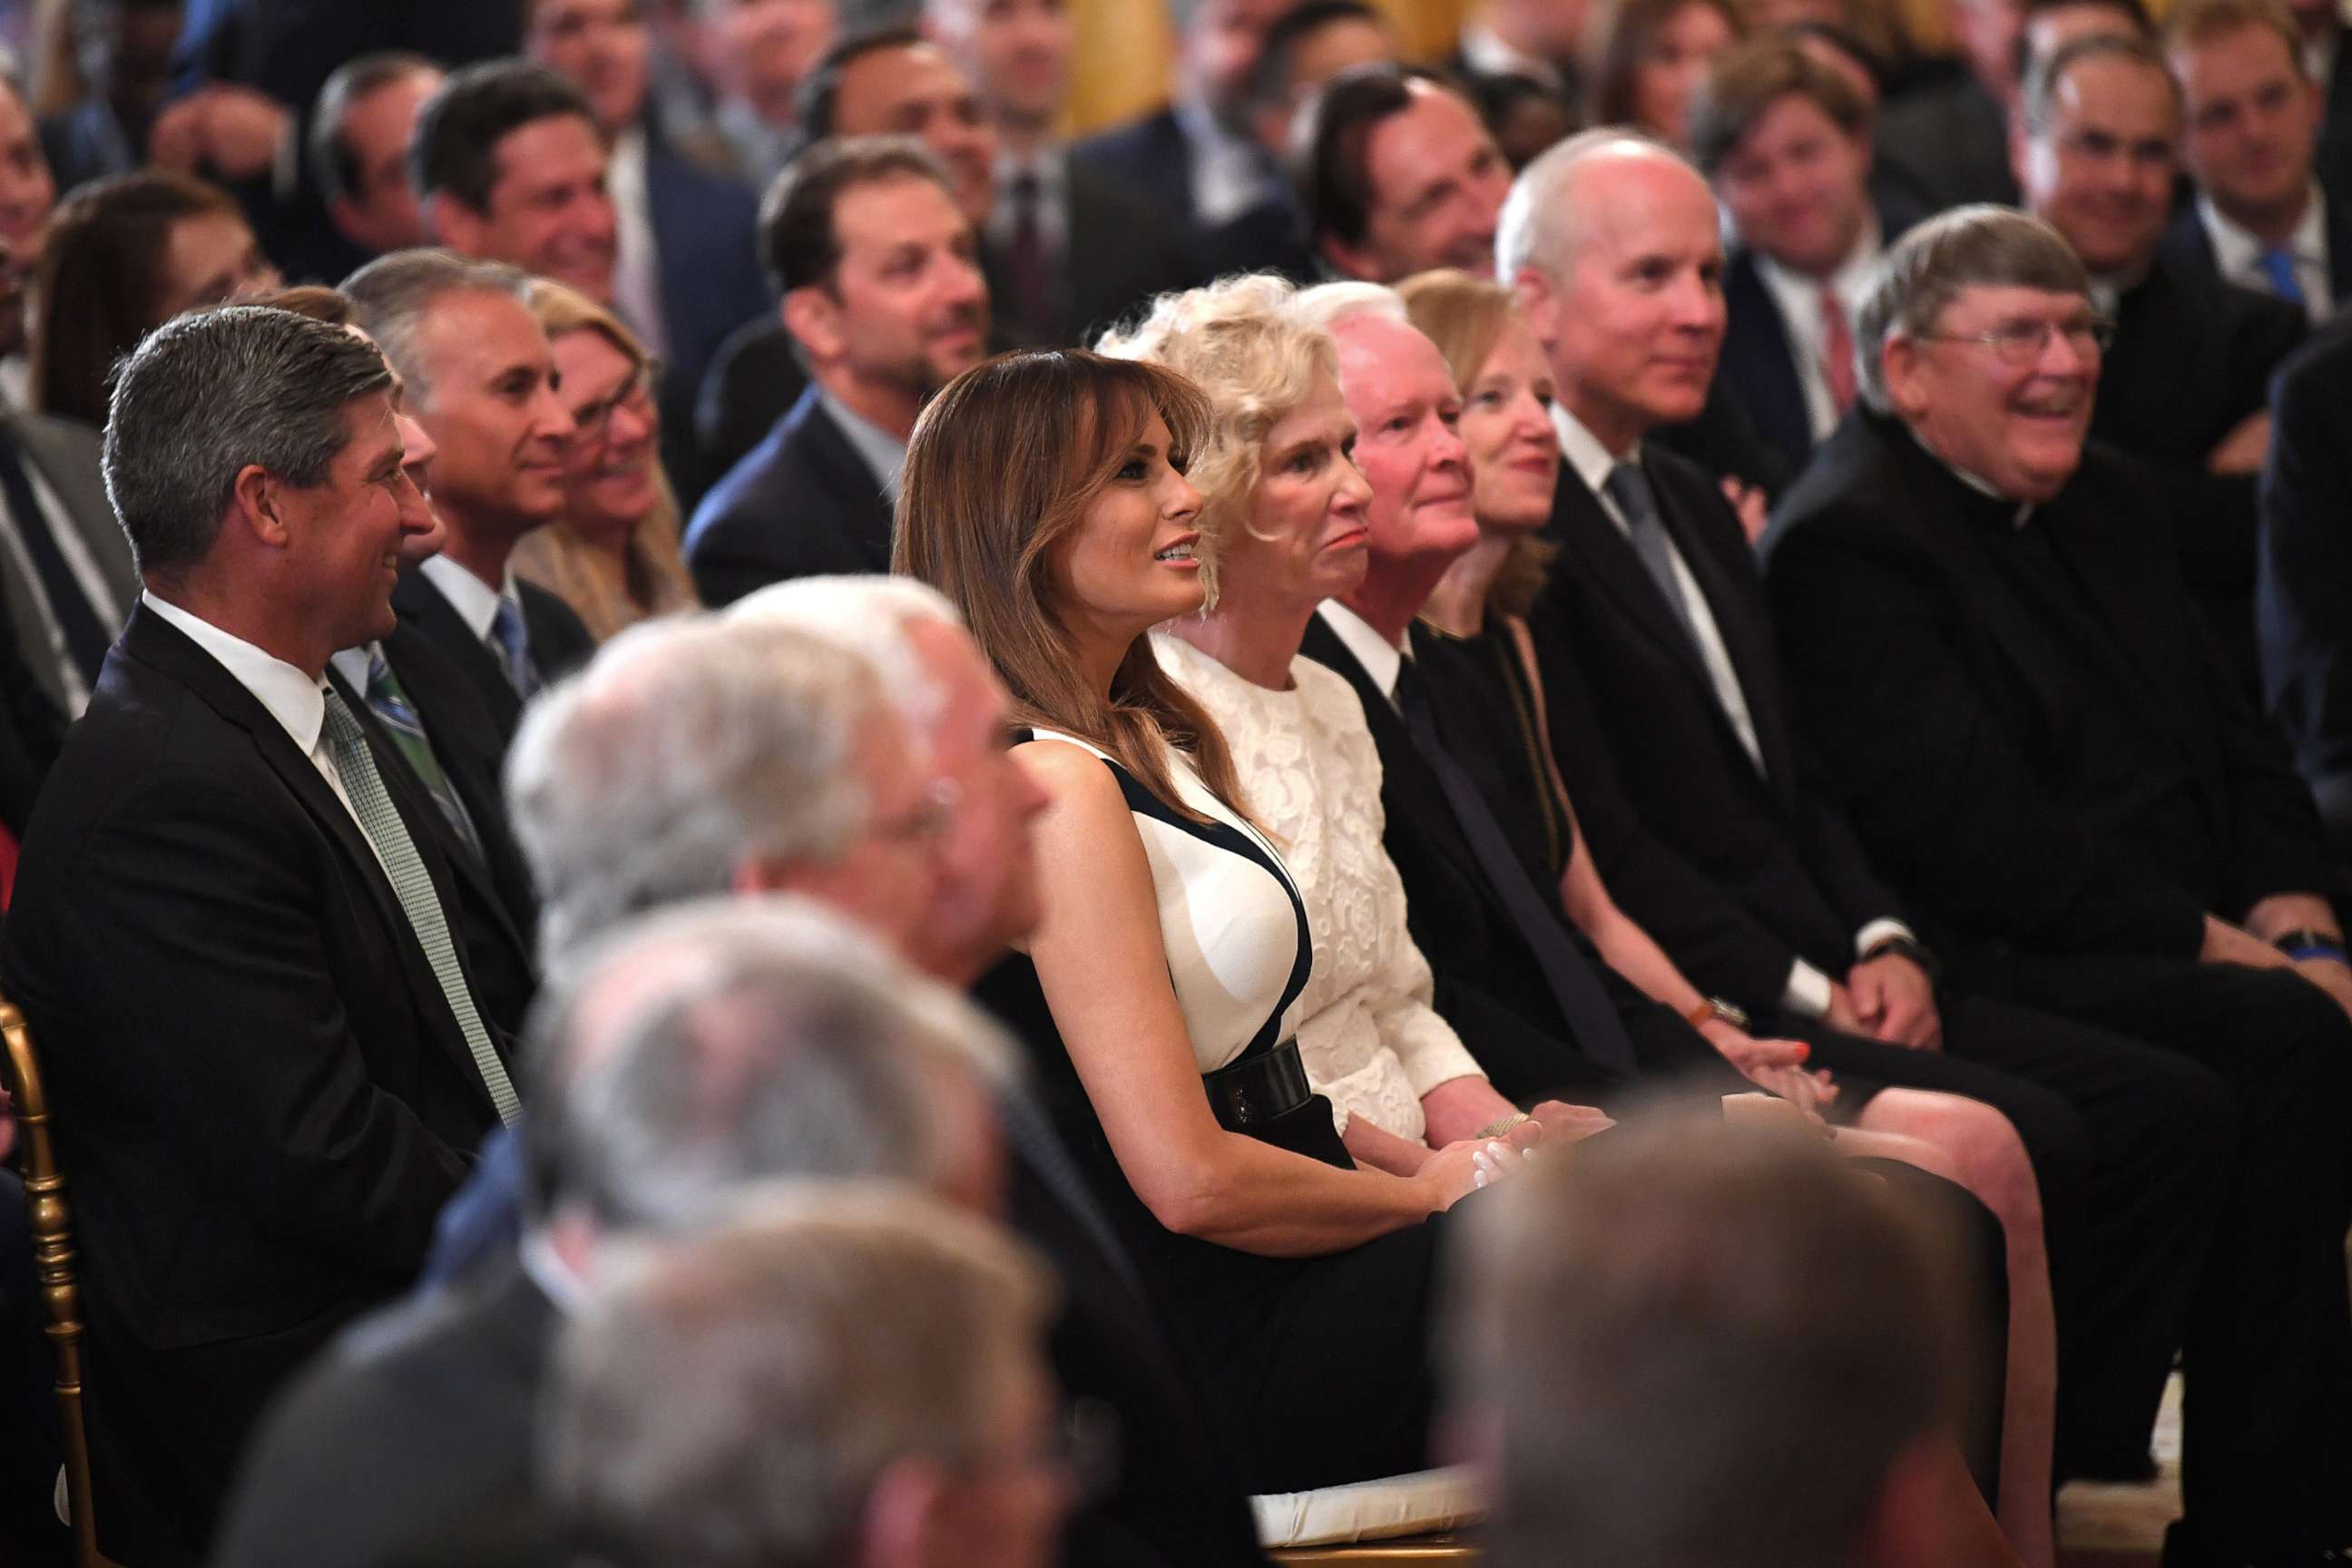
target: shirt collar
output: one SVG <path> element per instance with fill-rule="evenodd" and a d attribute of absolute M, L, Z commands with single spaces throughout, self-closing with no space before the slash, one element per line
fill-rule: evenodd
<path fill-rule="evenodd" d="M 1987 480 L 1973 473 L 1951 463 L 1932 450 L 1906 426 L 1906 433 L 1930 458 L 1969 489 L 1991 501 L 2015 509 L 2010 525 L 2021 530 L 2030 520 L 2035 509 L 2035 503 L 2029 501 L 2016 501 L 2001 493 Z"/>
<path fill-rule="evenodd" d="M 140 599 L 150 610 L 197 644 L 267 709 L 305 756 L 315 752 L 324 720 L 323 683 L 293 666 L 146 590 Z"/>
<path fill-rule="evenodd" d="M 427 558 L 419 569 L 449 603 L 478 639 L 488 639 L 499 605 L 502 599 L 520 609 L 519 591 L 510 570 L 499 588 L 493 588 L 468 570 L 442 554 Z"/>
<path fill-rule="evenodd" d="M 1371 678 L 1377 689 L 1391 700 L 1407 650 L 1402 644 L 1391 644 L 1363 618 L 1337 600 L 1325 600 L 1318 608 L 1318 613 Z"/>
<path fill-rule="evenodd" d="M 907 451 L 906 443 L 857 413 L 820 384 L 819 395 L 824 407 L 872 472 L 879 479 L 887 494 L 895 505 Z"/>
<path fill-rule="evenodd" d="M 1000 205 L 1013 184 L 1024 174 L 1035 179 L 1045 199 L 1055 199 L 1066 180 L 1066 167 L 1064 150 L 1059 143 L 1048 142 L 1026 158 L 1009 151 L 1000 151 L 994 161 L 994 180 Z"/>
<path fill-rule="evenodd" d="M 1467 25 L 1461 33 L 1460 52 L 1465 64 L 1475 73 L 1492 76 L 1515 75 L 1530 79 L 1556 92 L 1567 92 L 1569 86 L 1564 73 L 1556 63 L 1517 47 L 1500 37 L 1483 20 Z"/>
<path fill-rule="evenodd" d="M 1815 297 L 1824 286 L 1834 293 L 1850 315 L 1872 276 L 1884 246 L 1881 225 L 1874 211 L 1865 213 L 1865 221 L 1853 247 L 1825 278 L 1815 278 L 1794 270 L 1759 250 L 1753 251 L 1760 275 L 1776 294 L 1796 289 Z"/>
<path fill-rule="evenodd" d="M 1593 494 L 1602 495 L 1608 476 L 1620 462 L 1637 458 L 1638 450 L 1622 458 L 1612 453 L 1568 408 L 1564 402 L 1554 402 L 1551 412 L 1554 426 L 1569 466 Z"/>
<path fill-rule="evenodd" d="M 2197 196 L 2198 216 L 2212 243 L 2218 269 L 2228 279 L 2253 271 L 2269 246 L 2218 209 L 2207 193 Z M 2315 180 L 2310 186 L 2305 210 L 2284 247 L 2296 262 L 2325 263 L 2327 252 L 2325 195 Z"/>

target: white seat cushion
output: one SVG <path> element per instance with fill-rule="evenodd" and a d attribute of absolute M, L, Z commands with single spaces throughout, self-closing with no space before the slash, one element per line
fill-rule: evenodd
<path fill-rule="evenodd" d="M 1473 1469 L 1454 1467 L 1291 1493 L 1257 1495 L 1252 1499 L 1260 1541 L 1267 1549 L 1379 1540 L 1448 1530 L 1474 1521 L 1484 1512 L 1484 1498 Z"/>

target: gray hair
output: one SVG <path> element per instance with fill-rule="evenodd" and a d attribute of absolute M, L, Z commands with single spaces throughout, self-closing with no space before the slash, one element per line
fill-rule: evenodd
<path fill-rule="evenodd" d="M 332 463 L 352 437 L 345 412 L 353 400 L 392 387 L 392 373 L 376 348 L 342 329 L 278 309 L 229 306 L 181 316 L 150 332 L 122 363 L 111 395 L 101 450 L 105 487 L 142 573 L 169 582 L 205 561 L 215 546 L 240 471 L 256 465 L 288 485 L 308 488 L 326 482 Z"/>
<path fill-rule="evenodd" d="M 1410 325 L 1410 315 L 1402 296 L 1390 285 L 1360 280 L 1345 280 L 1318 284 L 1300 290 L 1291 298 L 1286 310 L 1292 320 L 1312 331 L 1329 333 L 1346 321 L 1364 315 Z"/>
<path fill-rule="evenodd" d="M 1723 1122 L 1719 1107 L 1637 1118 L 1511 1184 L 1475 1212 L 1448 1292 L 1445 1345 L 1456 1412 L 1499 1445 L 1486 1549 L 1495 1568 L 1553 1563 L 1565 1538 L 1591 1563 L 1672 1563 L 1685 1568 L 1805 1568 L 1850 1560 L 1898 1458 L 1946 1419 L 1955 1279 L 1948 1260 L 1875 1190 L 1801 1131 Z"/>
<path fill-rule="evenodd" d="M 588 667 L 532 702 L 507 760 L 506 790 L 514 825 L 543 898 L 540 943 L 551 960 L 635 913 L 699 895 L 724 892 L 745 862 L 764 858 L 824 862 L 842 853 L 866 824 L 871 805 L 856 763 L 862 732 L 871 721 L 894 722 L 871 667 L 856 654 L 803 632 L 691 613 L 631 626 L 604 646 Z"/>
<path fill-rule="evenodd" d="M 2165 81 L 2177 109 L 2182 104 L 2182 90 L 2161 50 L 2154 42 L 2138 36 L 2095 34 L 2070 40 L 2037 65 L 2023 84 L 2019 105 L 2021 122 L 2028 135 L 2036 138 L 2047 133 L 2054 121 L 2058 95 L 2067 75 L 2083 62 L 2105 58 L 2122 60 L 2143 68 Z"/>
<path fill-rule="evenodd" d="M 468 291 L 507 295 L 529 307 L 531 279 L 524 270 L 505 263 L 466 257 L 446 249 L 419 247 L 382 257 L 352 272 L 340 286 L 358 312 L 357 325 L 375 340 L 405 384 L 405 395 L 412 402 L 429 405 L 433 392 L 420 345 L 424 324 L 433 306 L 451 293 Z"/>
<path fill-rule="evenodd" d="M 932 1183 L 944 1174 L 954 1132 L 942 1101 L 960 1086 L 983 1097 L 1013 1073 L 1013 1050 L 999 1027 L 971 1003 L 894 958 L 844 917 L 811 899 L 776 895 L 694 900 L 625 926 L 556 965 L 531 1018 L 527 1045 L 535 1104 L 528 1127 L 536 1189 L 550 1209 L 579 1208 L 607 1231 L 674 1229 L 707 1222 L 759 1182 L 800 1175 Z"/>
<path fill-rule="evenodd" d="M 949 599 L 929 585 L 908 577 L 876 574 L 803 577 L 772 584 L 740 600 L 727 612 L 734 617 L 787 627 L 852 650 L 868 660 L 908 730 L 908 742 L 919 753 L 928 753 L 930 732 L 946 711 L 950 697 L 906 635 L 909 625 L 925 620 L 963 630 L 964 619 Z"/>
<path fill-rule="evenodd" d="M 1496 278 L 1507 287 L 1525 268 L 1557 276 L 1581 231 L 1581 216 L 1574 193 L 1575 177 L 1586 163 L 1609 154 L 1640 156 L 1681 164 L 1704 184 L 1704 177 L 1682 154 L 1631 126 L 1596 127 L 1568 137 L 1530 162 L 1515 179 L 1497 220 Z"/>
<path fill-rule="evenodd" d="M 1975 205 L 1954 208 L 1909 230 L 1887 250 L 1876 266 L 1854 318 L 1855 367 L 1860 393 L 1869 406 L 1883 415 L 1894 412 L 1883 363 L 1884 344 L 1896 336 L 1915 338 L 1935 331 L 1944 311 L 1964 289 L 1973 287 L 2014 287 L 2090 297 L 2089 278 L 2073 248 L 2054 228 L 2042 220 L 2004 205 Z"/>
<path fill-rule="evenodd" d="M 1003 1461 L 1003 1398 L 1024 1366 L 1042 1377 L 1044 1339 L 1055 1294 L 1046 1268 L 1022 1242 L 983 1222 L 904 1191 L 832 1183 L 778 1192 L 727 1226 L 623 1260 L 559 1342 L 540 1411 L 539 1468 L 556 1524 L 573 1551 L 609 1568 L 820 1568 L 857 1561 L 868 1498 L 892 1464 L 916 1458 L 950 1470 Z"/>

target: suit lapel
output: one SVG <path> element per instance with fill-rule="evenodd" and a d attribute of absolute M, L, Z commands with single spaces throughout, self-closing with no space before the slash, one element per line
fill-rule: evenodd
<path fill-rule="evenodd" d="M 411 572 L 401 578 L 391 597 L 394 609 L 404 623 L 413 623 L 416 630 L 438 645 L 465 673 L 487 705 L 503 739 L 510 740 L 520 720 L 521 702 L 495 658 L 441 592 L 420 572 Z"/>
<path fill-rule="evenodd" d="M 1728 321 L 1720 368 L 1761 435 L 1780 449 L 1792 475 L 1804 465 L 1812 448 L 1810 417 L 1786 322 L 1771 292 L 1765 287 L 1753 253 L 1743 250 L 1730 262 L 1724 283 Z"/>
<path fill-rule="evenodd" d="M 183 684 L 225 721 L 246 732 L 259 756 L 341 851 L 346 877 L 364 890 L 400 957 L 409 988 L 444 1049 L 463 1065 L 467 1080 L 479 1086 L 479 1075 L 437 979 L 373 848 L 349 811 L 308 755 L 300 752 L 275 716 L 221 665 L 181 632 L 142 607 L 136 608 L 120 646 L 120 652 Z M 390 777 L 396 764 L 369 735 L 373 752 L 397 808 L 404 805 Z M 402 812 L 416 839 L 413 806 Z M 420 843 L 419 852 L 431 868 L 432 852 Z"/>
<path fill-rule="evenodd" d="M 798 415 L 804 426 L 801 433 L 809 459 L 838 499 L 835 512 L 852 531 L 854 543 L 869 572 L 888 573 L 892 552 L 892 513 L 883 483 L 824 407 L 814 384 L 803 397 L 807 405 Z"/>
<path fill-rule="evenodd" d="M 1710 705 L 1718 706 L 1705 663 L 1680 620 L 1664 600 L 1631 544 L 1572 468 L 1563 463 L 1556 491 L 1555 505 L 1549 531 L 1574 561 L 1555 570 L 1573 571 L 1600 588 L 1648 637 L 1684 665 L 1690 675 L 1706 688 Z"/>

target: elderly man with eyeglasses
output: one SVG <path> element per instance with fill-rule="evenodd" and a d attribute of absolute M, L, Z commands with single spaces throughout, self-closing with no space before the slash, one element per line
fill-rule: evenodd
<path fill-rule="evenodd" d="M 2169 1261 L 2196 1276 L 2183 1336 L 2195 1411 L 2186 1448 L 2185 1513 L 2168 1543 L 2167 1564 L 2320 1563 L 2352 1542 L 2352 1313 L 2347 1313 L 2344 1241 L 2352 1209 L 2352 1160 L 2340 1121 L 2352 1082 L 2352 984 L 2319 819 L 2279 740 L 2203 639 L 2174 553 L 2150 534 L 2155 480 L 2112 453 L 2085 447 L 2105 333 L 2082 263 L 2055 229 L 2005 208 L 1958 208 L 1912 232 L 1890 252 L 1855 323 L 1866 411 L 1842 427 L 1785 502 L 1766 539 L 1768 595 L 1791 679 L 1799 727 L 1847 802 L 1854 826 L 1952 973 L 1978 991 L 2105 1028 L 2202 1062 L 2227 1089 L 2211 1109 L 2231 1131 L 2223 1212 L 2207 1248 Z"/>

